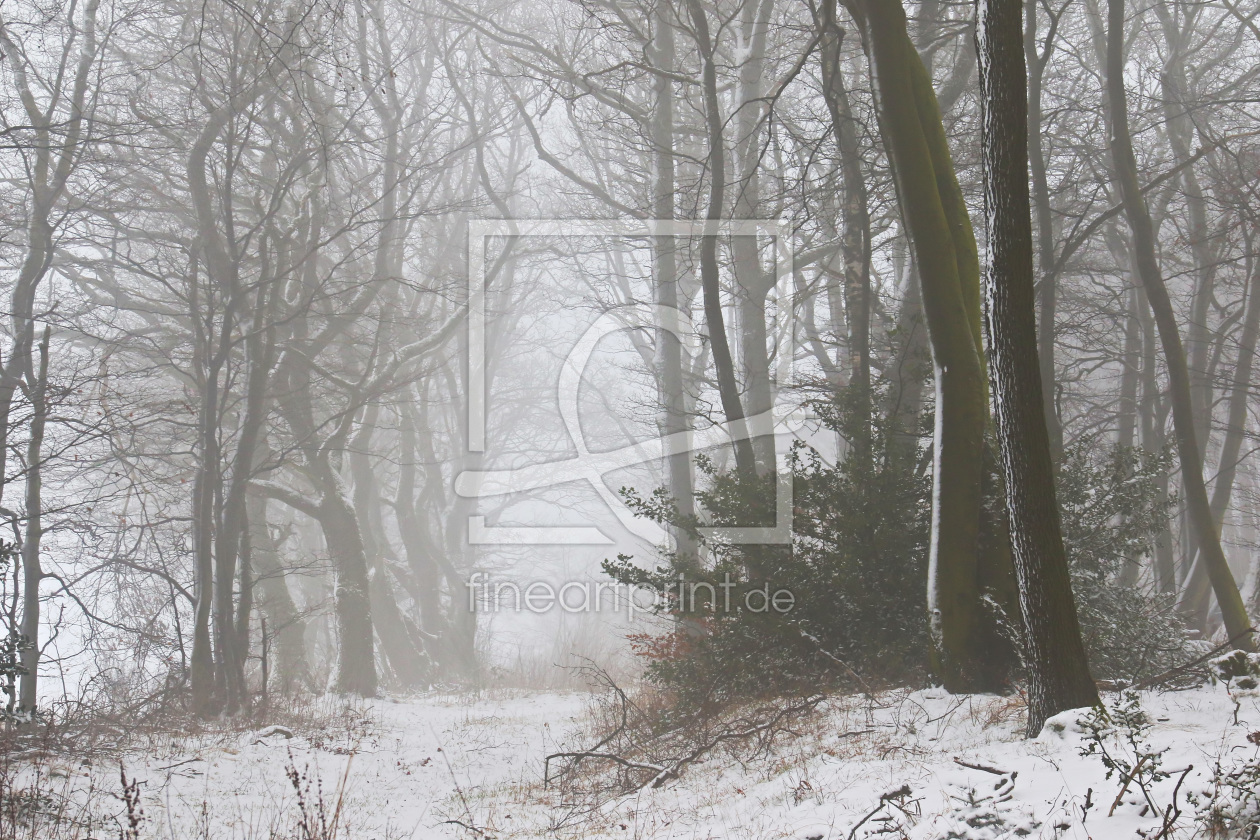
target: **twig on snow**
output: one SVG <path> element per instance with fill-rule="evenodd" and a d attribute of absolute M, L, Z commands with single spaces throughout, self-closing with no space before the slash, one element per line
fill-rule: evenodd
<path fill-rule="evenodd" d="M 1016 773 L 1002 770 L 985 765 L 970 763 L 957 757 L 953 758 L 954 763 L 966 768 L 1001 776 L 1010 776 L 1014 778 Z"/>

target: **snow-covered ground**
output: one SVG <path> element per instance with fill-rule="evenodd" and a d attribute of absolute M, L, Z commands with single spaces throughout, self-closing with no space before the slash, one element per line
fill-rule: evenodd
<path fill-rule="evenodd" d="M 1022 739 L 1023 717 L 1019 699 L 957 696 L 931 690 L 827 700 L 816 718 L 779 740 L 770 755 L 741 763 L 721 753 L 688 767 L 677 780 L 607 803 L 594 812 L 540 785 L 545 754 L 581 744 L 580 730 L 590 695 L 529 693 L 476 698 L 444 695 L 345 706 L 334 699 L 325 699 L 326 726 L 289 737 L 285 731 L 163 736 L 126 758 L 128 775 L 140 780 L 145 819 L 140 836 L 160 838 L 267 838 L 271 829 L 291 828 L 299 804 L 287 767 L 306 775 L 306 807 L 313 813 L 321 793 L 327 818 L 336 813 L 337 837 L 352 840 L 459 837 L 768 838 L 991 838 L 1025 836 L 1105 839 L 1155 837 L 1164 825 L 1135 782 L 1121 798 L 1122 772 L 1109 778 L 1099 757 L 1079 754 L 1088 737 L 1074 723 L 1079 714 L 1059 716 L 1057 729 L 1032 740 Z M 1257 758 L 1260 704 L 1254 695 L 1240 695 L 1235 726 L 1235 704 L 1223 686 L 1207 686 L 1191 690 L 1140 695 L 1153 726 L 1145 739 L 1170 775 L 1150 788 L 1150 799 L 1165 809 L 1179 781 L 1177 837 L 1201 836 L 1187 795 L 1209 790 L 1215 765 Z M 43 769 L 81 792 L 118 790 L 117 767 L 54 762 Z M 98 794 L 102 807 L 122 807 Z"/>

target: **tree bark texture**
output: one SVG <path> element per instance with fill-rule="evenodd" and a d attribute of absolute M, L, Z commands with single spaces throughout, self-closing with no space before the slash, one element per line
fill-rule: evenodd
<path fill-rule="evenodd" d="M 1074 603 L 1055 490 L 1054 470 L 1044 408 L 1035 311 L 1034 256 L 1029 193 L 1027 100 L 1021 0 L 981 0 L 977 33 L 982 99 L 982 140 L 990 261 L 985 284 L 990 377 L 1024 632 L 1023 637 L 1029 687 L 1028 735 L 1036 736 L 1048 717 L 1068 709 L 1098 704 L 1098 695 L 1089 670 Z"/>

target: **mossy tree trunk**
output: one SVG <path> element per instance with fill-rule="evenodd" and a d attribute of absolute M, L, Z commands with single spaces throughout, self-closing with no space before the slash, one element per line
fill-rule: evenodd
<path fill-rule="evenodd" d="M 928 607 L 934 665 L 945 687 L 952 692 L 992 691 L 1004 688 L 1005 670 L 992 648 L 993 636 L 983 600 L 985 590 L 1010 571 L 981 549 L 987 392 L 982 354 L 978 253 L 966 206 L 959 188 L 930 76 L 909 37 L 904 9 L 897 0 L 863 0 L 852 8 L 863 29 L 871 56 L 882 130 L 895 173 L 902 213 L 919 272 L 922 303 L 932 351 L 936 392 L 931 540 L 929 562 Z"/>

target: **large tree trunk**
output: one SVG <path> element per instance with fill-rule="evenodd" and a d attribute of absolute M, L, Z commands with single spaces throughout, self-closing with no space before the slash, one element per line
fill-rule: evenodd
<path fill-rule="evenodd" d="M 858 9 L 872 53 L 881 123 L 895 171 L 903 216 L 913 245 L 932 350 L 936 387 L 931 549 L 929 559 L 928 607 L 935 667 L 946 688 L 956 693 L 999 689 L 1006 675 L 994 673 L 994 657 L 987 651 L 980 560 L 980 525 L 983 509 L 984 431 L 987 419 L 986 386 L 982 361 L 978 258 L 973 234 L 955 175 L 931 81 L 907 33 L 905 13 L 898 0 L 866 0 Z"/>
<path fill-rule="evenodd" d="M 1027 107 L 1021 0 L 982 0 L 979 7 L 978 39 L 982 98 L 982 143 L 989 236 L 990 265 L 986 277 L 989 367 L 1024 630 L 1023 637 L 1029 685 L 1028 736 L 1038 735 L 1047 718 L 1067 709 L 1098 704 L 1099 698 L 1089 670 L 1076 613 L 1060 523 L 1037 349 L 1033 245 L 1030 212 Z"/>
<path fill-rule="evenodd" d="M 912 249 L 905 263 L 904 291 L 897 319 L 899 333 L 894 359 L 891 364 L 893 384 L 887 417 L 893 422 L 894 457 L 913 457 L 917 451 L 924 401 L 925 383 L 932 366 L 931 352 L 920 290 L 921 282 Z M 949 41 L 941 33 L 940 0 L 928 0 L 920 5 L 914 43 L 928 77 L 932 76 L 936 53 Z M 961 56 L 937 95 L 941 114 L 949 113 L 968 86 L 975 69 L 975 50 L 970 48 L 971 36 L 965 33 Z M 909 243 L 909 234 L 897 244 L 898 250 Z"/>
<path fill-rule="evenodd" d="M 1124 82 L 1124 0 L 1108 0 L 1108 30 L 1106 80 L 1107 94 L 1112 120 L 1112 152 L 1115 175 L 1133 240 L 1134 259 L 1153 314 L 1167 368 L 1175 434 L 1189 517 L 1230 638 L 1242 649 L 1255 650 L 1246 609 L 1221 546 L 1202 474 L 1202 459 L 1187 361 L 1173 307 L 1157 260 L 1154 227 L 1140 184 L 1128 123 L 1127 97 Z"/>

